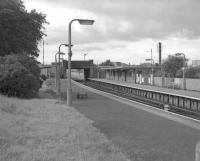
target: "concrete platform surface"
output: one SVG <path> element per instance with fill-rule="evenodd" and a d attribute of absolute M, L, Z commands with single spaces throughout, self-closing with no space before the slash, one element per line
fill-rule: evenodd
<path fill-rule="evenodd" d="M 103 82 L 116 84 L 121 85 L 128 86 L 132 87 L 145 89 L 149 90 L 153 90 L 162 92 L 171 93 L 175 94 L 180 95 L 191 97 L 194 97 L 200 99 L 200 92 L 194 91 L 184 90 L 172 89 L 168 88 L 164 88 L 156 86 L 146 85 L 131 83 L 126 82 L 118 81 L 103 79 L 92 79 L 90 80 L 95 80 Z"/>
<path fill-rule="evenodd" d="M 73 84 L 73 106 L 87 117 L 94 121 L 93 125 L 106 135 L 131 161 L 195 161 L 195 148 L 200 139 L 200 130 L 172 120 L 166 118 L 140 109 L 144 105 L 140 105 L 136 103 L 129 104 L 131 105 L 126 104 L 119 98 L 112 99 L 87 89 Z M 76 92 L 87 92 L 89 98 L 85 99 L 76 99 Z M 65 88 L 61 88 L 62 90 L 66 90 Z"/>

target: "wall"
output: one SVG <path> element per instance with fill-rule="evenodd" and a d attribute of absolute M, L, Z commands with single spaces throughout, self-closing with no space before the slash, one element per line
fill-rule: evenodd
<path fill-rule="evenodd" d="M 119 78 L 119 81 L 125 81 L 125 72 L 123 71 L 120 72 L 121 74 Z"/>
<path fill-rule="evenodd" d="M 127 72 L 127 75 L 126 82 L 133 83 L 135 83 L 135 74 L 132 72 Z"/>
<path fill-rule="evenodd" d="M 106 79 L 117 81 L 121 81 L 125 82 L 125 71 L 120 71 L 116 72 L 110 71 L 112 72 L 106 71 Z M 135 83 L 135 76 L 133 72 L 126 72 L 126 82 Z"/>
<path fill-rule="evenodd" d="M 164 78 L 163 83 L 164 87 L 169 88 L 179 89 L 183 89 L 183 79 L 181 78 Z M 126 82 L 133 83 L 145 84 L 145 81 L 141 74 L 138 75 L 137 73 L 136 78 L 135 77 L 134 73 L 128 73 L 127 71 L 126 76 Z M 116 72 L 112 72 L 109 74 L 108 70 L 106 73 L 106 79 L 108 79 L 118 81 L 125 81 L 125 73 L 124 71 Z M 186 79 L 186 89 L 189 90 L 200 91 L 200 79 Z M 154 85 L 162 87 L 162 77 L 154 77 Z M 151 82 L 150 78 L 149 76 L 148 80 L 149 84 Z M 135 81 L 136 79 L 136 83 Z"/>
<path fill-rule="evenodd" d="M 110 75 L 109 77 L 110 74 L 109 71 L 106 71 L 106 79 L 110 79 Z"/>
<path fill-rule="evenodd" d="M 183 78 L 164 78 L 164 87 L 172 88 L 183 89 Z M 186 89 L 189 90 L 200 91 L 200 79 L 190 79 L 186 78 Z M 160 77 L 154 77 L 154 85 L 158 86 L 162 86 L 162 78 Z"/>
<path fill-rule="evenodd" d="M 48 74 L 48 68 L 43 68 L 41 69 L 40 70 L 40 75 L 43 75 L 47 76 Z"/>
<path fill-rule="evenodd" d="M 200 91 L 200 79 L 186 79 L 186 89 L 194 90 L 199 91 Z"/>

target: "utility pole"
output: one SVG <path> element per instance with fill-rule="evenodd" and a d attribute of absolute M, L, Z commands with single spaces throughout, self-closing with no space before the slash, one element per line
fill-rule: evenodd
<path fill-rule="evenodd" d="M 151 61 L 151 65 L 152 75 L 152 85 L 154 85 L 154 71 L 153 67 L 154 63 L 154 59 L 152 57 L 152 49 L 150 51 L 146 51 L 151 53 L 151 59 L 146 59 L 146 61 Z"/>
<path fill-rule="evenodd" d="M 44 65 L 44 38 L 43 40 L 43 67 Z"/>
<path fill-rule="evenodd" d="M 84 60 L 85 62 L 85 58 L 88 53 L 85 53 L 84 56 Z"/>

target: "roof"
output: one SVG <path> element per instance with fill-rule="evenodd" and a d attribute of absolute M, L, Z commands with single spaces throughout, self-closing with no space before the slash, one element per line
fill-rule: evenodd
<path fill-rule="evenodd" d="M 121 66 L 117 67 L 109 66 L 101 66 L 103 67 L 99 66 L 100 69 L 105 70 L 122 70 L 137 69 L 149 69 L 150 68 L 151 69 L 153 67 L 149 66 L 144 66 L 136 65 L 133 65 L 129 66 Z M 156 69 L 160 69 L 162 67 L 158 66 L 153 66 L 154 70 L 156 67 Z"/>
<path fill-rule="evenodd" d="M 43 65 L 41 64 L 39 65 L 40 69 L 49 68 L 53 67 L 53 65 Z"/>

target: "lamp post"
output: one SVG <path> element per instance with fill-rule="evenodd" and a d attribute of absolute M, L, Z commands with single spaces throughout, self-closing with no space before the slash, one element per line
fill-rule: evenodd
<path fill-rule="evenodd" d="M 88 53 L 84 53 L 84 60 L 85 62 L 85 57 L 86 57 Z"/>
<path fill-rule="evenodd" d="M 42 41 L 43 54 L 43 67 L 44 65 L 44 54 L 45 50 L 44 49 L 44 45 L 48 45 L 48 43 L 45 43 L 44 38 Z"/>
<path fill-rule="evenodd" d="M 44 65 L 44 39 L 43 41 L 43 67 Z"/>
<path fill-rule="evenodd" d="M 154 59 L 150 58 L 152 59 L 144 59 L 147 61 L 151 61 L 151 65 L 152 73 L 152 85 L 154 85 L 154 73 L 153 75 L 154 71 L 154 67 L 153 69 L 154 61 Z"/>
<path fill-rule="evenodd" d="M 176 53 L 175 56 L 181 56 L 182 54 L 183 58 L 183 89 L 186 90 L 186 86 L 185 73 L 186 61 L 186 57 L 184 53 Z"/>
<path fill-rule="evenodd" d="M 151 61 L 152 59 L 152 51 L 153 53 L 152 48 L 150 51 L 146 51 L 151 53 Z"/>
<path fill-rule="evenodd" d="M 58 75 L 57 70 L 57 57 L 56 57 L 58 53 L 56 53 L 55 56 L 55 87 L 57 88 Z"/>
<path fill-rule="evenodd" d="M 59 54 L 58 63 L 58 72 L 57 76 L 58 74 L 57 80 L 58 84 L 58 88 L 57 90 L 59 97 L 61 93 L 61 89 L 60 78 L 61 71 L 60 68 L 60 59 L 61 51 L 60 53 L 61 46 L 63 46 L 67 47 L 69 45 L 67 44 L 61 44 L 59 45 L 59 49 L 58 56 Z M 63 53 L 63 55 L 64 55 L 64 54 Z"/>
<path fill-rule="evenodd" d="M 72 24 L 74 21 L 78 21 L 80 25 L 93 25 L 94 21 L 95 20 L 81 19 L 75 19 L 71 20 L 68 27 L 69 27 L 68 30 L 68 79 L 67 94 L 67 105 L 70 106 L 72 105 L 72 94 L 71 79 L 71 58 L 72 54 L 71 47 L 71 28 Z"/>
<path fill-rule="evenodd" d="M 152 85 L 154 85 L 154 81 L 153 70 L 154 59 L 152 57 L 152 51 L 153 53 L 152 48 L 150 51 L 146 51 L 151 53 L 151 58 L 150 59 L 146 59 L 146 61 L 151 61 L 152 73 Z"/>

